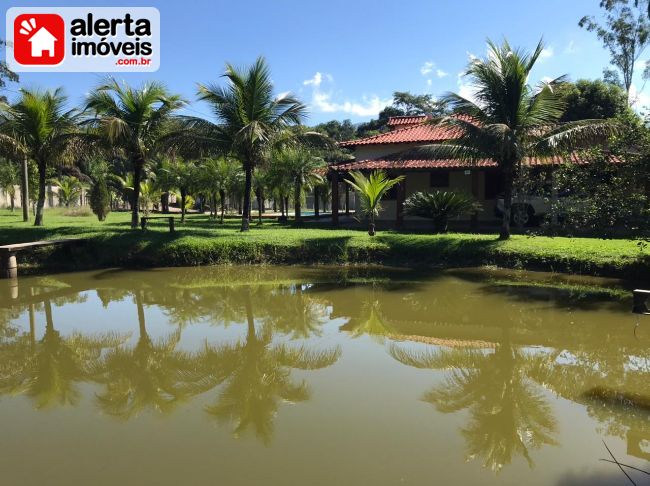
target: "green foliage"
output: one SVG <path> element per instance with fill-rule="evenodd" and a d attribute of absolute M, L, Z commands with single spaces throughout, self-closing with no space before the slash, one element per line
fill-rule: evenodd
<path fill-rule="evenodd" d="M 138 228 L 139 223 L 140 191 L 140 184 L 145 166 L 156 152 L 163 137 L 169 130 L 176 111 L 185 104 L 180 96 L 171 94 L 160 82 L 149 82 L 137 89 L 125 84 L 120 84 L 114 79 L 108 79 L 97 87 L 87 98 L 86 110 L 91 113 L 86 123 L 101 134 L 112 152 L 117 152 L 132 163 L 133 183 L 131 187 L 132 228 Z"/>
<path fill-rule="evenodd" d="M 248 233 L 239 233 L 237 218 L 226 218 L 224 225 L 216 227 L 207 215 L 190 214 L 185 224 L 170 235 L 165 221 L 152 221 L 148 232 L 144 234 L 129 231 L 129 213 L 111 212 L 102 224 L 94 216 L 72 218 L 63 216 L 65 209 L 47 209 L 47 227 L 32 227 L 20 223 L 20 216 L 8 214 L 0 220 L 0 244 L 74 237 L 90 238 L 87 244 L 74 253 L 74 258 L 64 257 L 64 250 L 52 250 L 33 256 L 27 252 L 21 255 L 21 272 L 26 273 L 32 268 L 83 269 L 135 265 L 144 267 L 225 264 L 369 263 L 420 264 L 427 263 L 453 266 L 488 265 L 645 279 L 650 271 L 650 254 L 648 249 L 640 249 L 636 240 L 617 239 L 513 236 L 510 240 L 500 241 L 491 235 L 461 234 L 450 233 L 439 235 L 386 231 L 372 238 L 363 231 L 343 229 L 293 228 L 270 221 Z"/>
<path fill-rule="evenodd" d="M 334 140 L 338 142 L 346 141 L 354 139 L 356 135 L 356 128 L 348 118 L 342 122 L 336 120 L 332 120 L 315 126 L 314 130 L 322 133 Z"/>
<path fill-rule="evenodd" d="M 389 189 L 398 184 L 404 179 L 404 175 L 392 179 L 388 177 L 386 173 L 382 171 L 374 171 L 367 177 L 362 173 L 358 171 L 354 171 L 349 174 L 352 180 L 345 180 L 349 185 L 356 190 L 361 202 L 360 212 L 363 216 L 368 218 L 370 223 L 369 234 L 374 237 L 375 231 L 375 219 L 379 214 L 381 210 L 381 200 Z"/>
<path fill-rule="evenodd" d="M 441 191 L 438 190 L 430 192 L 418 192 L 412 195 L 405 201 L 404 208 L 406 214 L 432 219 L 434 223 L 435 231 L 439 233 L 443 233 L 447 231 L 448 221 L 461 215 L 475 212 L 481 210 L 481 205 L 468 195 L 451 191 Z"/>
<path fill-rule="evenodd" d="M 83 190 L 84 186 L 77 178 L 70 176 L 64 176 L 60 178 L 51 180 L 51 183 L 58 188 L 57 196 L 58 196 L 59 203 L 67 207 L 74 205 L 78 202 Z"/>
<path fill-rule="evenodd" d="M 102 177 L 96 180 L 91 189 L 89 194 L 90 206 L 93 212 L 97 217 L 99 221 L 105 221 L 106 217 L 110 211 L 110 193 L 105 178 Z"/>
<path fill-rule="evenodd" d="M 14 164 L 7 160 L 0 159 L 0 189 L 4 191 L 11 199 L 11 209 L 14 210 L 16 193 L 16 187 L 20 185 L 20 176 L 17 168 Z"/>
<path fill-rule="evenodd" d="M 46 91 L 21 89 L 18 102 L 0 107 L 0 149 L 7 156 L 14 159 L 26 158 L 34 162 L 38 169 L 38 192 L 35 225 L 42 225 L 48 167 L 58 164 L 69 164 L 87 152 L 88 146 L 83 143 L 84 139 L 79 133 L 78 124 L 80 117 L 78 110 L 67 108 L 67 98 L 63 93 L 62 88 Z"/>
<path fill-rule="evenodd" d="M 458 94 L 449 94 L 442 100 L 452 109 L 453 115 L 442 119 L 441 125 L 458 133 L 458 137 L 445 143 L 421 146 L 412 150 L 410 155 L 430 159 L 460 159 L 472 163 L 481 158 L 488 158 L 497 162 L 503 175 L 504 207 L 500 236 L 504 240 L 510 237 L 510 225 L 514 179 L 525 157 L 563 154 L 576 148 L 603 140 L 613 131 L 612 124 L 607 121 L 587 121 L 558 123 L 566 106 L 555 89 L 565 78 L 560 78 L 533 88 L 528 83 L 529 76 L 544 48 L 541 41 L 532 53 L 511 47 L 506 40 L 499 46 L 488 40 L 488 54 L 484 59 L 477 58 L 472 60 L 466 72 L 475 90 L 475 100 L 469 100 Z"/>
<path fill-rule="evenodd" d="M 300 123 L 306 114 L 306 106 L 291 95 L 275 96 L 269 67 L 264 58 L 260 57 L 253 65 L 243 70 L 227 63 L 224 78 L 228 81 L 225 86 L 213 84 L 199 86 L 199 99 L 208 103 L 216 117 L 214 122 L 198 118 L 186 118 L 185 128 L 170 136 L 169 144 L 203 155 L 207 154 L 219 156 L 230 155 L 241 162 L 245 175 L 244 200 L 241 231 L 248 231 L 250 223 L 249 214 L 253 172 L 255 166 L 267 160 L 278 139 L 283 143 L 288 144 L 298 139 L 301 133 L 286 128 Z"/>
<path fill-rule="evenodd" d="M 636 62 L 650 42 L 650 22 L 648 18 L 648 5 L 646 0 L 600 0 L 600 6 L 604 11 L 605 23 L 598 23 L 593 16 L 584 16 L 579 22 L 579 26 L 595 33 L 610 54 L 610 63 L 622 74 L 624 87 L 628 95 L 632 83 Z"/>
<path fill-rule="evenodd" d="M 19 77 L 14 71 L 10 70 L 5 60 L 0 60 L 0 90 L 6 87 L 6 81 L 15 82 L 19 82 Z M 0 48 L 4 49 L 6 42 L 2 39 L 0 39 Z M 6 101 L 6 98 L 0 94 L 0 101 Z"/>
<path fill-rule="evenodd" d="M 562 83 L 557 89 L 565 106 L 565 111 L 560 121 L 564 122 L 591 119 L 604 119 L 613 118 L 627 111 L 627 97 L 625 91 L 618 86 L 599 80 L 586 80 L 582 79 L 574 83 Z"/>

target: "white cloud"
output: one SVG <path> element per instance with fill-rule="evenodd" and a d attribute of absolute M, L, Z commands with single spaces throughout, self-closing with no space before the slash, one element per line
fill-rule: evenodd
<path fill-rule="evenodd" d="M 437 69 L 436 72 L 436 76 L 439 78 L 443 78 L 448 76 L 449 74 L 441 69 Z"/>
<path fill-rule="evenodd" d="M 310 79 L 303 81 L 303 85 L 312 85 L 316 87 L 320 86 L 323 77 L 321 73 L 320 72 L 316 72 L 314 76 Z"/>
<path fill-rule="evenodd" d="M 539 57 L 541 60 L 545 60 L 551 58 L 554 54 L 554 50 L 552 46 L 549 46 L 549 47 L 542 49 L 541 53 Z"/>
<path fill-rule="evenodd" d="M 435 67 L 435 63 L 431 61 L 427 61 L 421 66 L 420 70 L 420 73 L 424 76 L 432 72 Z"/>
<path fill-rule="evenodd" d="M 427 79 L 427 86 L 431 86 L 432 84 L 432 79 Z"/>
<path fill-rule="evenodd" d="M 457 86 L 458 84 L 458 89 L 457 93 L 462 97 L 475 103 L 477 102 L 476 95 L 476 87 L 470 83 L 466 82 L 466 77 L 462 76 L 462 72 L 458 77 Z"/>
<path fill-rule="evenodd" d="M 280 92 L 276 97 L 276 100 L 280 100 L 284 98 L 290 94 L 290 91 Z"/>
<path fill-rule="evenodd" d="M 338 112 L 363 117 L 376 116 L 379 112 L 392 103 L 392 98 L 383 99 L 375 95 L 367 96 L 363 96 L 361 102 L 356 102 L 347 100 L 341 101 L 337 101 L 333 99 L 333 95 L 331 91 L 323 91 L 321 87 L 325 79 L 328 83 L 333 83 L 333 77 L 328 74 L 318 72 L 310 79 L 303 81 L 303 85 L 312 87 L 312 95 L 311 106 L 319 111 L 327 113 L 333 113 Z"/>
<path fill-rule="evenodd" d="M 382 99 L 375 95 L 371 96 L 363 96 L 362 103 L 348 101 L 340 102 L 333 102 L 331 93 L 320 92 L 315 91 L 312 100 L 313 105 L 323 112 L 341 112 L 361 117 L 376 116 L 379 112 L 392 103 L 392 98 Z"/>
<path fill-rule="evenodd" d="M 575 42 L 574 40 L 571 40 L 565 48 L 564 51 L 565 54 L 569 54 L 570 55 L 575 54 L 578 52 L 578 48 L 576 47 Z"/>

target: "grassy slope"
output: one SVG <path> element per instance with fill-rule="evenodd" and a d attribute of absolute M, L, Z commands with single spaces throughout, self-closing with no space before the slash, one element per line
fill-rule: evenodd
<path fill-rule="evenodd" d="M 249 234 L 238 233 L 238 219 L 230 219 L 221 227 L 206 216 L 190 215 L 185 225 L 178 225 L 176 235 L 169 234 L 164 221 L 153 222 L 150 231 L 129 230 L 129 213 L 111 213 L 105 223 L 99 223 L 94 216 L 65 216 L 61 209 L 46 211 L 44 228 L 36 228 L 20 221 L 20 214 L 0 210 L 0 244 L 57 238 L 86 237 L 92 240 L 83 248 L 68 250 L 40 250 L 33 255 L 20 255 L 23 262 L 38 262 L 48 267 L 69 268 L 126 265 L 159 266 L 195 265 L 225 263 L 377 263 L 435 264 L 446 266 L 492 264 L 516 268 L 540 269 L 600 275 L 621 276 L 646 279 L 650 269 L 650 250 L 641 251 L 634 240 L 606 240 L 586 238 L 561 238 L 517 236 L 506 242 L 499 242 L 495 236 L 463 234 L 434 235 L 385 231 L 372 238 L 363 231 L 307 227 L 295 228 L 268 221 L 261 227 L 253 226 Z"/>

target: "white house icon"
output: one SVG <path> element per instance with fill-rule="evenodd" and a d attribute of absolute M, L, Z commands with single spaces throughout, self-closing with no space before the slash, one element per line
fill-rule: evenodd
<path fill-rule="evenodd" d="M 42 57 L 45 50 L 49 58 L 54 56 L 54 45 L 57 40 L 48 30 L 43 27 L 28 39 L 31 44 L 31 51 L 32 57 Z"/>

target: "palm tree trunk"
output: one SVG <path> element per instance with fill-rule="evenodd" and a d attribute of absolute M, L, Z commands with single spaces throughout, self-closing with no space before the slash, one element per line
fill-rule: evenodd
<path fill-rule="evenodd" d="M 22 161 L 21 174 L 21 202 L 23 217 L 23 221 L 25 222 L 29 221 L 29 190 L 28 167 L 28 162 L 26 157 L 23 157 Z"/>
<path fill-rule="evenodd" d="M 509 239 L 511 234 L 510 227 L 512 203 L 513 185 L 513 165 L 515 164 L 507 163 L 503 170 L 504 190 L 504 204 L 501 228 L 499 239 L 504 240 Z"/>
<path fill-rule="evenodd" d="M 319 201 L 319 197 L 320 189 L 317 185 L 314 189 L 314 212 L 315 218 L 319 218 L 320 214 Z"/>
<path fill-rule="evenodd" d="M 224 189 L 219 191 L 221 203 L 221 217 L 220 222 L 222 225 L 224 221 L 225 207 L 225 193 Z"/>
<path fill-rule="evenodd" d="M 39 173 L 39 191 L 36 210 L 35 226 L 43 226 L 43 213 L 44 205 L 46 194 L 46 165 L 44 161 L 39 161 L 38 167 Z"/>
<path fill-rule="evenodd" d="M 161 208 L 163 213 L 165 214 L 169 213 L 169 192 L 164 192 L 161 196 Z"/>
<path fill-rule="evenodd" d="M 243 197 L 244 199 L 242 213 L 242 217 L 241 232 L 245 232 L 249 231 L 250 227 L 250 214 L 251 202 L 252 180 L 252 165 L 248 162 L 245 166 L 245 184 Z"/>
<path fill-rule="evenodd" d="M 294 189 L 294 216 L 295 221 L 299 223 L 302 219 L 301 212 L 301 193 L 302 189 L 300 181 L 296 181 Z"/>
<path fill-rule="evenodd" d="M 13 213 L 15 210 L 15 195 L 13 192 L 10 196 L 10 200 L 11 212 Z"/>
<path fill-rule="evenodd" d="M 185 188 L 181 187 L 180 189 L 181 197 L 181 222 L 182 224 L 185 220 L 186 208 L 186 201 L 187 193 Z"/>
<path fill-rule="evenodd" d="M 137 229 L 139 225 L 139 211 L 140 189 L 140 185 L 142 177 L 142 172 L 144 165 L 144 161 L 140 159 L 135 161 L 134 162 L 134 183 L 132 199 L 132 212 L 131 229 Z"/>

